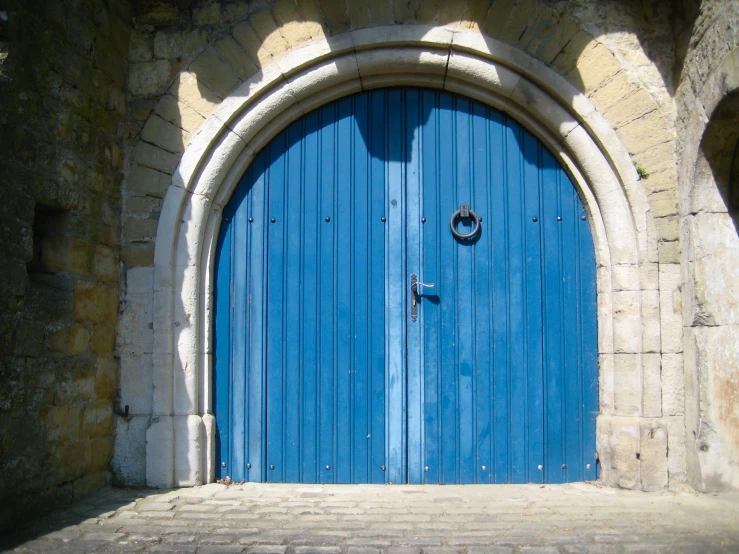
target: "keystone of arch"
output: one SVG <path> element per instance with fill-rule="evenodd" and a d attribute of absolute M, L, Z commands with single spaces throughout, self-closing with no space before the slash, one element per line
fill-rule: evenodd
<path fill-rule="evenodd" d="M 147 435 L 146 484 L 156 487 L 189 486 L 214 480 L 214 419 L 211 414 L 211 328 L 213 261 L 221 212 L 237 183 L 256 154 L 288 124 L 317 107 L 338 98 L 372 88 L 405 85 L 441 88 L 473 98 L 509 113 L 545 143 L 569 173 L 590 216 L 598 268 L 598 343 L 601 371 L 601 415 L 641 416 L 641 406 L 630 406 L 628 413 L 620 413 L 614 401 L 618 378 L 608 369 L 614 365 L 603 358 L 617 354 L 629 355 L 641 375 L 641 309 L 619 310 L 622 293 L 613 291 L 612 273 L 616 268 L 634 273 L 639 283 L 641 263 L 657 260 L 648 238 L 649 214 L 647 201 L 628 153 L 614 132 L 586 98 L 554 71 L 517 49 L 474 32 L 422 26 L 389 26 L 354 31 L 312 42 L 280 58 L 237 87 L 208 118 L 186 150 L 174 174 L 164 202 L 156 238 L 154 268 L 154 409 Z M 643 397 L 639 378 L 631 386 L 630 396 Z"/>

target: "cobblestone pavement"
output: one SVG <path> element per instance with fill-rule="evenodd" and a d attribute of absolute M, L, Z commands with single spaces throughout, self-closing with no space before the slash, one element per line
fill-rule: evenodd
<path fill-rule="evenodd" d="M 739 552 L 739 493 L 701 495 L 696 493 L 646 493 L 613 489 L 582 483 L 565 485 L 453 486 L 379 486 L 246 484 L 226 486 L 216 484 L 157 493 L 141 489 L 105 489 L 68 510 L 53 515 L 23 534 L 5 540 L 11 552 L 68 553 L 99 552 L 306 554 L 355 554 L 520 553 L 535 554 L 597 552 Z"/>

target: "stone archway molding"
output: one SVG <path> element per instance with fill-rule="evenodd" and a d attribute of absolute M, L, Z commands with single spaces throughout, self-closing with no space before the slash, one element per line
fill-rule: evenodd
<path fill-rule="evenodd" d="M 471 97 L 508 113 L 545 142 L 572 177 L 590 217 L 597 263 L 600 405 L 597 442 L 604 482 L 615 483 L 634 466 L 622 467 L 611 453 L 626 438 L 638 448 L 641 417 L 650 415 L 645 409 L 642 329 L 659 325 L 659 315 L 642 315 L 640 291 L 657 288 L 656 245 L 646 198 L 627 150 L 587 98 L 547 66 L 512 47 L 474 31 L 422 26 L 387 26 L 354 31 L 312 42 L 285 55 L 236 88 L 206 121 L 183 155 L 165 198 L 156 237 L 154 275 L 153 413 L 147 433 L 146 482 L 151 487 L 189 486 L 210 482 L 214 477 L 215 422 L 211 412 L 211 332 L 213 260 L 222 209 L 255 154 L 291 122 L 315 108 L 343 96 L 371 88 L 405 85 L 441 88 Z"/>

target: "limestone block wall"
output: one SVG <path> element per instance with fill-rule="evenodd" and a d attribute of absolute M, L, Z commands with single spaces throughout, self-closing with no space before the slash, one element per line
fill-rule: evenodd
<path fill-rule="evenodd" d="M 682 250 L 682 295 L 675 300 L 682 302 L 685 351 L 686 411 L 688 476 L 690 484 L 699 490 L 710 491 L 739 486 L 739 309 L 739 170 L 737 144 L 739 132 L 739 6 L 736 2 L 706 1 L 695 7 L 693 16 L 683 30 L 687 46 L 676 97 L 680 143 L 679 189 Z"/>
<path fill-rule="evenodd" d="M 125 269 L 124 306 L 119 327 L 118 346 L 121 357 L 120 403 L 131 407 L 132 418 L 117 421 L 114 472 L 126 484 L 144 484 L 146 479 L 146 432 L 152 422 L 153 370 L 162 361 L 154 354 L 152 338 L 155 239 L 162 203 L 183 153 L 209 117 L 240 84 L 251 78 L 256 84 L 265 71 L 280 71 L 280 60 L 302 46 L 323 39 L 340 39 L 353 30 L 376 27 L 417 25 L 469 31 L 505 42 L 551 68 L 587 97 L 630 156 L 641 176 L 637 188 L 647 199 L 646 209 L 632 205 L 634 224 L 646 238 L 647 246 L 638 256 L 638 266 L 621 266 L 611 275 L 613 290 L 600 290 L 600 295 L 612 295 L 613 317 L 635 325 L 615 336 L 612 349 L 601 352 L 601 398 L 600 453 L 609 484 L 653 490 L 686 482 L 681 251 L 676 152 L 676 110 L 672 95 L 674 62 L 674 14 L 667 2 L 605 2 L 516 0 L 420 1 L 414 2 L 319 0 L 277 0 L 260 2 L 197 2 L 185 9 L 166 2 L 140 6 L 135 16 L 129 56 L 128 131 L 131 142 L 122 194 L 122 259 Z"/>
<path fill-rule="evenodd" d="M 62 0 L 45 2 L 4 2 L 0 8 L 0 238 L 0 534 L 58 505 L 68 503 L 109 480 L 109 464 L 113 449 L 113 406 L 117 394 L 118 362 L 114 352 L 119 297 L 120 187 L 124 160 L 123 135 L 126 107 L 125 85 L 128 68 L 126 58 L 130 36 L 130 12 L 125 0 L 105 2 Z"/>

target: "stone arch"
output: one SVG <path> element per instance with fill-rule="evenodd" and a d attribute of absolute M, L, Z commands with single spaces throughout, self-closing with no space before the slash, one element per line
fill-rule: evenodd
<path fill-rule="evenodd" d="M 657 289 L 656 256 L 648 229 L 652 225 L 648 202 L 628 153 L 617 136 L 587 98 L 554 71 L 515 48 L 472 31 L 408 25 L 357 30 L 314 41 L 287 54 L 235 89 L 205 122 L 184 153 L 169 186 L 157 230 L 154 266 L 154 408 L 147 434 L 146 476 L 149 486 L 196 485 L 213 479 L 214 422 L 210 410 L 211 325 L 212 259 L 221 210 L 243 172 L 258 151 L 287 124 L 319 105 L 363 89 L 395 85 L 416 85 L 442 88 L 475 98 L 511 114 L 548 145 L 573 178 L 591 217 L 597 262 L 600 387 L 600 414 L 598 420 L 598 452 L 602 466 L 602 479 L 609 484 L 650 489 L 666 487 L 666 430 L 656 418 L 661 415 L 659 354 L 654 354 L 648 343 L 661 335 L 659 315 L 644 309 L 645 295 Z"/>

